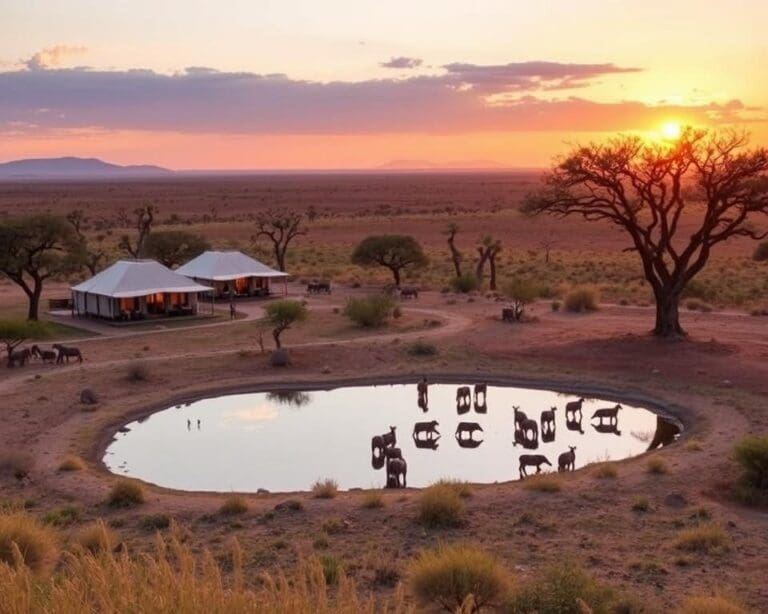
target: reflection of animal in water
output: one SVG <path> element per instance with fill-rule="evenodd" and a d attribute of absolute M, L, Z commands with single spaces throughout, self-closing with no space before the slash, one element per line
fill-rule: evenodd
<path fill-rule="evenodd" d="M 458 414 L 463 414 L 468 412 L 471 408 L 472 400 L 471 390 L 469 386 L 462 386 L 457 389 L 456 394 L 456 408 Z"/>
<path fill-rule="evenodd" d="M 657 415 L 657 427 L 653 438 L 648 447 L 649 451 L 672 443 L 678 439 L 680 432 L 680 428 L 671 421 Z"/>
<path fill-rule="evenodd" d="M 520 424 L 523 420 L 527 419 L 527 415 L 521 410 L 520 410 L 519 406 L 513 406 L 513 413 L 514 417 L 515 429 L 518 430 L 521 428 Z"/>
<path fill-rule="evenodd" d="M 407 484 L 406 482 L 407 470 L 407 464 L 405 460 L 401 458 L 397 458 L 389 459 L 388 457 L 386 464 L 387 481 L 386 484 L 387 488 L 405 488 Z"/>
<path fill-rule="evenodd" d="M 584 435 L 584 431 L 582 427 L 582 417 L 580 414 L 578 418 L 569 417 L 567 414 L 566 417 L 566 428 L 572 431 L 576 431 Z M 570 415 L 573 416 L 574 414 Z"/>
<path fill-rule="evenodd" d="M 439 442 L 440 436 L 429 439 L 414 439 L 414 444 L 417 449 L 424 449 L 437 450 L 439 446 Z"/>
<path fill-rule="evenodd" d="M 536 449 L 538 446 L 538 425 L 534 420 L 528 419 L 526 414 L 517 406 L 513 406 L 514 416 L 514 440 L 513 445 L 521 445 L 527 449 Z"/>
<path fill-rule="evenodd" d="M 477 447 L 483 442 L 481 440 L 474 439 L 474 434 L 478 431 L 483 432 L 481 425 L 475 422 L 459 422 L 455 432 L 455 437 L 460 446 L 465 447 Z"/>
<path fill-rule="evenodd" d="M 60 344 L 53 344 L 52 348 L 58 352 L 57 364 L 62 364 L 64 360 L 68 363 L 70 357 L 76 358 L 81 364 L 83 360 L 81 351 L 76 347 L 64 346 Z"/>
<path fill-rule="evenodd" d="M 558 471 L 561 472 L 570 470 L 571 471 L 575 471 L 575 454 L 576 446 L 568 446 L 570 451 L 560 454 L 558 458 Z"/>
<path fill-rule="evenodd" d="M 39 347 L 40 346 L 34 345 L 31 348 L 31 352 L 32 356 L 35 356 L 40 359 L 44 363 L 54 363 L 57 359 L 58 356 L 56 351 L 50 350 L 44 350 Z"/>
<path fill-rule="evenodd" d="M 420 440 L 422 434 L 426 435 L 426 439 L 429 440 L 433 439 L 435 435 L 439 436 L 440 434 L 437 428 L 440 423 L 436 420 L 425 422 L 415 422 L 413 430 L 413 440 Z"/>
<path fill-rule="evenodd" d="M 198 417 L 197 422 L 197 429 L 200 430 L 201 426 L 201 421 Z"/>
<path fill-rule="evenodd" d="M 520 429 L 522 432 L 525 439 L 531 442 L 538 443 L 538 423 L 532 419 L 527 418 L 520 422 Z"/>
<path fill-rule="evenodd" d="M 389 447 L 384 449 L 384 455 L 388 460 L 398 458 L 403 460 L 402 452 L 400 448 L 396 447 Z"/>
<path fill-rule="evenodd" d="M 544 455 L 537 454 L 531 455 L 525 454 L 520 456 L 519 461 L 519 468 L 520 480 L 528 476 L 526 468 L 532 466 L 536 466 L 536 474 L 541 473 L 541 465 L 545 464 L 551 466 L 551 464 Z"/>
<path fill-rule="evenodd" d="M 566 419 L 569 419 L 569 413 L 574 420 L 575 418 L 575 413 L 578 412 L 580 419 L 582 414 L 582 406 L 585 399 L 581 398 L 576 401 L 571 401 L 565 404 L 565 409 Z"/>
<path fill-rule="evenodd" d="M 191 428 L 191 420 L 189 419 L 187 419 L 187 429 L 190 430 Z"/>
<path fill-rule="evenodd" d="M 379 469 L 383 466 L 386 453 L 388 448 L 393 448 L 396 442 L 395 426 L 390 426 L 390 432 L 380 435 L 373 436 L 371 442 L 372 465 L 375 469 Z"/>
<path fill-rule="evenodd" d="M 618 423 L 609 423 L 607 424 L 601 423 L 597 424 L 592 425 L 595 430 L 600 433 L 607 434 L 614 434 L 621 437 L 621 432 L 618 427 Z"/>
<path fill-rule="evenodd" d="M 476 413 L 487 413 L 487 384 L 483 383 L 484 384 L 475 384 L 474 389 L 474 405 Z"/>
<path fill-rule="evenodd" d="M 513 446 L 522 445 L 526 449 L 538 449 L 538 440 L 531 440 L 526 437 L 525 432 L 519 429 L 515 429 L 514 434 Z"/>
<path fill-rule="evenodd" d="M 425 413 L 428 409 L 428 385 L 427 378 L 423 377 L 422 381 L 417 384 L 418 400 L 418 405 Z"/>
<path fill-rule="evenodd" d="M 396 427 L 391 425 L 389 433 L 386 433 L 381 436 L 382 437 L 383 445 L 384 447 L 393 446 L 396 444 Z"/>
<path fill-rule="evenodd" d="M 592 415 L 592 419 L 598 418 L 602 426 L 604 420 L 607 419 L 611 423 L 616 423 L 617 419 L 618 411 L 622 409 L 622 405 L 618 404 L 611 408 L 605 408 L 596 410 Z"/>
<path fill-rule="evenodd" d="M 555 431 L 556 427 L 555 418 L 556 407 L 551 407 L 551 410 L 545 410 L 541 412 L 541 430 L 542 438 L 545 442 L 554 440 Z"/>
<path fill-rule="evenodd" d="M 386 457 L 382 454 L 372 453 L 371 462 L 372 468 L 376 470 L 383 468 L 386 460 Z"/>

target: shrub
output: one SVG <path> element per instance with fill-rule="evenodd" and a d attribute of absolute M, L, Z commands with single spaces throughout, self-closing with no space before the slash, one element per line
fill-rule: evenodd
<path fill-rule="evenodd" d="M 21 480 L 29 476 L 34 466 L 34 459 L 29 455 L 20 451 L 9 451 L 0 453 L 0 474 L 10 474 L 18 480 Z"/>
<path fill-rule="evenodd" d="M 450 286 L 455 292 L 464 293 L 468 293 L 476 290 L 480 286 L 479 281 L 473 273 L 469 272 L 465 272 L 460 276 L 452 278 L 450 282 Z"/>
<path fill-rule="evenodd" d="M 340 577 L 343 573 L 343 566 L 340 560 L 332 554 L 321 554 L 319 560 L 325 581 L 328 585 L 334 585 L 338 583 Z"/>
<path fill-rule="evenodd" d="M 435 484 L 440 485 L 445 485 L 454 489 L 461 498 L 470 498 L 474 495 L 468 482 L 460 480 L 447 478 L 442 478 Z"/>
<path fill-rule="evenodd" d="M 77 543 L 86 550 L 95 555 L 104 552 L 108 552 L 112 550 L 116 541 L 113 530 L 106 526 L 102 520 L 98 520 L 79 531 L 76 537 Z"/>
<path fill-rule="evenodd" d="M 515 321 L 522 320 L 526 306 L 535 301 L 538 296 L 538 287 L 532 280 L 516 277 L 505 283 L 502 289 L 503 293 L 511 301 Z"/>
<path fill-rule="evenodd" d="M 324 480 L 319 480 L 314 483 L 312 487 L 313 496 L 316 498 L 325 499 L 334 499 L 338 492 L 338 483 L 332 479 L 326 479 Z"/>
<path fill-rule="evenodd" d="M 162 513 L 149 515 L 143 517 L 140 522 L 140 526 L 147 531 L 156 531 L 168 528 L 171 523 L 171 518 L 168 514 Z"/>
<path fill-rule="evenodd" d="M 650 503 L 647 497 L 643 496 L 635 498 L 632 504 L 631 509 L 637 512 L 645 512 L 649 511 L 650 507 Z"/>
<path fill-rule="evenodd" d="M 682 530 L 677 535 L 674 541 L 674 545 L 678 549 L 690 552 L 695 552 L 704 554 L 717 555 L 724 553 L 730 550 L 730 540 L 726 533 L 717 525 L 712 523 L 706 523 L 698 526 Z"/>
<path fill-rule="evenodd" d="M 403 314 L 402 310 L 399 306 L 395 306 L 392 311 L 392 317 L 396 319 L 397 319 L 401 318 Z"/>
<path fill-rule="evenodd" d="M 385 324 L 392 312 L 394 303 L 392 298 L 382 293 L 361 297 L 353 297 L 348 299 L 343 313 L 354 322 L 362 327 L 371 328 L 379 327 Z"/>
<path fill-rule="evenodd" d="M 596 478 L 601 479 L 614 479 L 618 477 L 618 470 L 613 464 L 607 463 L 598 463 L 595 467 L 593 474 Z"/>
<path fill-rule="evenodd" d="M 419 600 L 425 603 L 433 603 L 449 611 L 475 611 L 498 602 L 507 588 L 508 580 L 495 558 L 482 550 L 466 544 L 440 545 L 433 549 L 422 551 L 409 566 L 408 581 L 412 591 Z"/>
<path fill-rule="evenodd" d="M 68 505 L 57 509 L 49 511 L 44 515 L 43 520 L 46 524 L 58 527 L 66 527 L 78 521 L 81 516 L 81 511 L 79 507 L 72 505 Z"/>
<path fill-rule="evenodd" d="M 507 606 L 507 612 L 518 614 L 533 612 L 565 614 L 581 614 L 587 611 L 598 613 L 625 611 L 619 608 L 620 602 L 612 590 L 598 583 L 585 572 L 579 565 L 571 563 L 562 563 L 549 568 L 514 592 Z"/>
<path fill-rule="evenodd" d="M 142 362 L 133 362 L 128 366 L 127 379 L 132 382 L 143 382 L 149 380 L 149 370 L 146 364 Z"/>
<path fill-rule="evenodd" d="M 80 471 L 86 468 L 85 462 L 79 456 L 73 455 L 69 455 L 60 463 L 59 468 L 60 471 Z"/>
<path fill-rule="evenodd" d="M 421 341 L 417 341 L 407 346 L 405 351 L 409 356 L 422 357 L 433 356 L 438 354 L 438 348 L 433 344 Z"/>
<path fill-rule="evenodd" d="M 334 535 L 342 532 L 346 530 L 346 525 L 339 517 L 335 517 L 325 519 L 322 523 L 321 528 L 323 532 L 329 535 Z"/>
<path fill-rule="evenodd" d="M 525 479 L 523 484 L 526 489 L 539 492 L 544 492 L 548 493 L 561 491 L 562 486 L 561 481 L 559 477 L 553 474 L 539 474 L 537 475 L 533 475 Z"/>
<path fill-rule="evenodd" d="M 760 262 L 768 260 L 768 241 L 761 241 L 756 247 L 753 253 L 753 260 Z"/>
<path fill-rule="evenodd" d="M 567 294 L 564 300 L 565 308 L 570 312 L 579 313 L 595 311 L 598 309 L 599 296 L 596 289 L 588 286 L 581 286 L 573 289 Z"/>
<path fill-rule="evenodd" d="M 553 300 L 551 304 L 551 310 L 554 312 L 559 312 L 560 309 L 562 305 L 560 301 L 556 300 Z"/>
<path fill-rule="evenodd" d="M 375 491 L 369 491 L 364 494 L 361 506 L 366 509 L 375 509 L 380 508 L 384 506 L 384 500 L 381 492 L 373 490 Z"/>
<path fill-rule="evenodd" d="M 463 523 L 465 512 L 465 505 L 456 489 L 449 485 L 437 483 L 422 491 L 418 500 L 418 521 L 423 525 L 429 528 L 443 528 L 459 526 Z"/>
<path fill-rule="evenodd" d="M 734 450 L 734 458 L 744 471 L 740 481 L 742 486 L 764 492 L 764 496 L 768 502 L 768 436 L 752 436 L 744 439 L 737 444 Z"/>
<path fill-rule="evenodd" d="M 0 562 L 5 563 L 14 568 L 20 563 L 28 567 L 35 572 L 45 571 L 53 566 L 58 556 L 58 549 L 56 535 L 52 529 L 41 524 L 35 519 L 23 512 L 0 515 Z"/>
<path fill-rule="evenodd" d="M 747 614 L 747 611 L 740 606 L 722 597 L 716 596 L 697 596 L 687 598 L 683 603 L 681 607 L 677 610 L 677 614 Z"/>
<path fill-rule="evenodd" d="M 231 515 L 242 514 L 248 511 L 248 502 L 243 496 L 237 495 L 230 495 L 226 499 L 219 509 L 219 513 L 225 515 Z"/>
<path fill-rule="evenodd" d="M 141 484 L 133 480 L 122 478 L 114 482 L 107 497 L 107 504 L 112 507 L 116 507 L 129 508 L 144 503 L 145 499 L 143 488 Z"/>
<path fill-rule="evenodd" d="M 266 324 L 272 327 L 272 335 L 278 350 L 282 347 L 281 342 L 281 334 L 295 323 L 305 321 L 308 316 L 308 311 L 306 307 L 302 302 L 291 300 L 281 300 L 269 303 L 265 309 L 266 315 Z"/>
<path fill-rule="evenodd" d="M 663 458 L 657 457 L 653 457 L 648 460 L 646 468 L 648 473 L 653 474 L 665 474 L 668 472 L 668 468 L 667 464 Z"/>
<path fill-rule="evenodd" d="M 699 451 L 703 450 L 703 445 L 698 439 L 692 438 L 685 443 L 684 448 L 688 451 Z"/>

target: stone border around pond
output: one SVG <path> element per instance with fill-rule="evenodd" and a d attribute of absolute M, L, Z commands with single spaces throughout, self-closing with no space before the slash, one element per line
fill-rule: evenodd
<path fill-rule="evenodd" d="M 171 397 L 163 402 L 150 405 L 127 413 L 102 427 L 89 451 L 89 456 L 101 474 L 108 477 L 121 477 L 108 469 L 104 461 L 105 454 L 120 428 L 174 406 L 193 402 L 210 397 L 250 393 L 259 393 L 281 391 L 327 391 L 345 387 L 408 384 L 416 384 L 424 376 L 411 374 L 400 376 L 393 375 L 374 377 L 346 378 L 335 380 L 274 381 L 268 384 L 258 383 L 208 388 Z M 693 418 L 693 411 L 676 403 L 665 403 L 637 389 L 621 393 L 613 388 L 571 383 L 559 385 L 552 379 L 526 378 L 499 376 L 480 377 L 459 373 L 428 374 L 429 383 L 449 384 L 486 383 L 490 385 L 504 387 L 517 387 L 590 397 L 598 397 L 607 401 L 640 405 L 676 425 L 681 432 L 677 443 L 685 439 Z M 163 492 L 181 495 L 232 495 L 231 491 L 203 491 L 174 489 L 136 478 L 130 478 Z M 310 492 L 303 490 L 275 493 L 283 495 Z M 640 458 L 649 452 L 645 452 L 630 458 Z M 236 494 L 251 495 L 255 493 L 243 492 Z"/>

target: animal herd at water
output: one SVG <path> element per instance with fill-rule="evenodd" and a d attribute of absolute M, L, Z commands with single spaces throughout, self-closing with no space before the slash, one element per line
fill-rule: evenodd
<path fill-rule="evenodd" d="M 83 357 L 79 348 L 56 343 L 52 345 L 51 349 L 46 349 L 42 348 L 37 345 L 32 345 L 31 348 L 24 348 L 11 350 L 7 357 L 7 368 L 22 367 L 34 359 L 41 361 L 44 364 L 68 364 L 71 358 L 81 363 L 83 362 Z"/>
<path fill-rule="evenodd" d="M 390 426 L 388 432 L 373 436 L 371 441 L 372 467 L 377 470 L 385 468 L 387 488 L 406 488 L 407 463 L 397 443 L 396 426 Z M 513 406 L 513 446 L 519 445 L 532 451 L 539 447 L 539 442 L 550 443 L 555 441 L 557 406 L 541 412 L 538 420 L 529 416 L 517 406 Z M 476 384 L 473 389 L 469 386 L 459 386 L 456 391 L 456 415 L 465 415 L 473 409 L 478 414 L 487 414 L 487 384 Z M 412 433 L 415 448 L 436 450 L 441 436 L 437 420 L 415 422 Z M 622 406 L 618 404 L 612 407 L 597 409 L 589 419 L 596 432 L 621 435 L 618 425 L 618 416 Z M 463 448 L 477 448 L 483 443 L 483 439 L 475 435 L 484 431 L 480 423 L 469 421 L 459 421 L 454 434 L 457 444 Z M 564 408 L 566 429 L 584 434 L 582 409 L 585 398 L 567 402 Z M 554 466 L 544 454 L 520 454 L 518 468 L 520 480 L 528 477 L 528 468 L 535 468 L 535 473 L 541 473 L 543 466 Z M 558 472 L 574 471 L 576 466 L 576 446 L 570 446 L 556 458 Z M 426 413 L 429 408 L 429 386 L 425 377 L 417 385 L 418 407 Z"/>

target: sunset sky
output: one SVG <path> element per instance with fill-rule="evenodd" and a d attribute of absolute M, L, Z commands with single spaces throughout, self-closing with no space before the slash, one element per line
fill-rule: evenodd
<path fill-rule="evenodd" d="M 67 155 L 93 156 L 119 163 L 153 163 L 177 169 L 296 169 L 373 168 L 393 160 L 489 161 L 512 166 L 542 166 L 572 142 L 601 139 L 619 130 L 657 133 L 666 122 L 741 126 L 753 133 L 753 143 L 768 145 L 768 3 L 763 0 L 615 0 L 467 1 L 229 0 L 215 3 L 203 0 L 4 0 L 0 5 L 0 160 Z"/>

